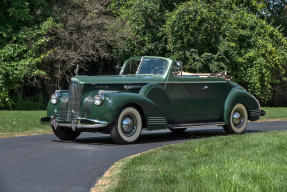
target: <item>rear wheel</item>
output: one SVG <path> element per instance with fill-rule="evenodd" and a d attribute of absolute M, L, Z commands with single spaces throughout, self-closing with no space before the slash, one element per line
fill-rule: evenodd
<path fill-rule="evenodd" d="M 237 134 L 244 133 L 246 129 L 248 121 L 248 113 L 246 108 L 243 104 L 239 103 L 238 102 L 233 108 L 230 115 L 229 121 L 229 125 L 226 125 L 223 127 L 226 132 L 229 133 L 235 133 Z"/>
<path fill-rule="evenodd" d="M 80 134 L 80 132 L 78 131 L 74 131 L 70 128 L 66 127 L 58 127 L 55 129 L 53 125 L 52 128 L 52 129 L 54 133 L 59 139 L 63 140 L 67 140 L 71 141 L 76 139 Z"/>
<path fill-rule="evenodd" d="M 126 107 L 126 108 L 122 110 L 118 117 L 118 118 L 112 128 L 112 130 L 110 134 L 112 138 L 112 139 L 115 143 L 122 144 L 131 143 L 137 140 L 141 133 L 142 129 L 142 120 L 141 115 L 138 110 L 133 107 Z"/>

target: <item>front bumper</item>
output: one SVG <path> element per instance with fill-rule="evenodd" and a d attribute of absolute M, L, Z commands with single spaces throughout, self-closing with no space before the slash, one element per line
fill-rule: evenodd
<path fill-rule="evenodd" d="M 54 127 L 54 128 L 61 127 L 68 127 L 74 129 L 72 130 L 81 129 L 91 129 L 107 127 L 109 124 L 109 122 L 90 119 L 78 117 L 74 119 L 70 122 L 65 122 L 57 120 L 54 116 L 50 116 L 52 117 L 44 117 L 40 120 L 42 124 L 46 125 L 50 125 Z"/>

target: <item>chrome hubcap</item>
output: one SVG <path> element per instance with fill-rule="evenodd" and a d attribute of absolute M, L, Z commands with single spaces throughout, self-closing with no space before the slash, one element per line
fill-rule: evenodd
<path fill-rule="evenodd" d="M 133 129 L 134 125 L 133 120 L 129 117 L 125 117 L 122 122 L 122 127 L 125 132 L 129 132 Z"/>
<path fill-rule="evenodd" d="M 137 128 L 137 124 L 136 117 L 135 117 L 131 114 L 127 116 L 126 116 L 122 119 L 121 126 L 121 128 L 123 132 L 126 136 L 132 136 L 135 132 Z"/>
<path fill-rule="evenodd" d="M 233 121 L 235 125 L 238 125 L 241 121 L 241 117 L 240 113 L 236 112 L 233 114 Z"/>
<path fill-rule="evenodd" d="M 240 111 L 235 111 L 232 116 L 232 120 L 235 127 L 237 128 L 241 128 L 244 123 L 245 119 L 244 121 L 244 113 Z"/>

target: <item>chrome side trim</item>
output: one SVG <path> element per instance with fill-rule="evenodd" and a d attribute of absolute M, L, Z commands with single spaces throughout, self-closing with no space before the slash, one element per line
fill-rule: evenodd
<path fill-rule="evenodd" d="M 125 85 L 124 88 L 128 90 L 137 89 L 139 89 L 143 87 L 143 85 Z"/>
<path fill-rule="evenodd" d="M 98 94 L 111 93 L 116 93 L 120 91 L 105 90 L 99 90 Z"/>
<path fill-rule="evenodd" d="M 201 123 L 196 123 L 180 124 L 168 124 L 168 128 L 177 129 L 187 128 L 191 127 L 200 126 L 210 126 L 208 125 L 223 126 L 224 124 L 224 122 L 205 122 Z"/>
<path fill-rule="evenodd" d="M 223 81 L 195 81 L 189 80 L 191 81 L 170 81 L 166 83 L 169 84 L 192 84 L 201 83 L 205 84 L 212 83 L 228 83 L 228 82 L 227 80 Z"/>
<path fill-rule="evenodd" d="M 198 81 L 188 80 L 186 81 L 170 81 L 166 83 L 169 84 L 184 84 L 201 83 L 226 83 L 230 82 L 228 80 L 218 81 L 202 81 L 204 80 Z M 164 79 L 161 81 L 152 81 L 136 82 L 137 81 L 125 83 L 119 82 L 110 82 L 107 84 L 118 84 L 116 85 L 123 84 L 145 84 L 152 83 L 163 84 L 164 86 L 165 82 Z M 105 85 L 108 83 L 100 82 L 90 82 L 86 84 L 97 85 Z"/>
<path fill-rule="evenodd" d="M 165 117 L 148 117 L 148 124 L 153 125 L 166 125 L 167 123 L 167 121 Z"/>

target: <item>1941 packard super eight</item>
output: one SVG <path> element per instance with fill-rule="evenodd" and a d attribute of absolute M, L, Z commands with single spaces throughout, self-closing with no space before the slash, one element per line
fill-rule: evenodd
<path fill-rule="evenodd" d="M 231 81 L 226 72 L 216 73 L 187 73 L 182 71 L 182 63 L 178 61 L 174 61 L 168 58 L 158 57 L 144 56 L 128 59 L 124 64 L 119 75 L 103 76 L 77 76 L 73 77 L 68 90 L 56 90 L 51 98 L 47 108 L 47 116 L 41 119 L 42 123 L 48 124 L 52 126 L 53 131 L 57 137 L 63 140 L 73 140 L 80 135 L 81 132 L 96 132 L 109 133 L 114 142 L 122 144 L 136 141 L 140 136 L 142 129 L 152 130 L 159 129 L 169 129 L 174 132 L 180 132 L 197 125 L 215 125 L 222 126 L 227 133 L 243 133 L 246 129 L 248 120 L 255 121 L 261 116 L 265 114 L 256 98 L 239 85 Z"/>

